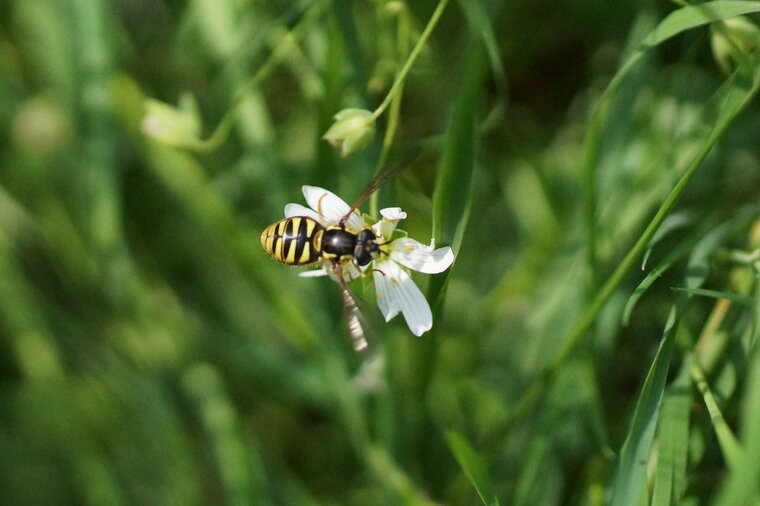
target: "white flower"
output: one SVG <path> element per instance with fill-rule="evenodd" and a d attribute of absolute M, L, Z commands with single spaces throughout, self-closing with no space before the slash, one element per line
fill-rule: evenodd
<path fill-rule="evenodd" d="M 413 334 L 420 336 L 432 327 L 432 313 L 429 305 L 423 294 L 402 267 L 429 274 L 444 272 L 453 263 L 454 255 L 450 247 L 435 249 L 433 239 L 428 247 L 408 237 L 392 238 L 399 220 L 406 218 L 406 214 L 398 207 L 380 210 L 382 219 L 372 227 L 380 247 L 380 255 L 371 263 L 375 285 L 377 303 L 387 322 L 401 312 Z M 350 206 L 333 193 L 319 187 L 303 186 L 302 191 L 310 209 L 294 202 L 285 206 L 285 217 L 304 216 L 311 217 L 325 227 L 337 225 L 350 210 Z M 346 231 L 357 233 L 368 226 L 355 210 L 345 222 Z M 350 281 L 364 275 L 353 262 L 341 265 L 343 279 Z M 337 276 L 327 261 L 319 270 L 300 273 L 304 277 L 329 275 L 337 281 Z"/>
<path fill-rule="evenodd" d="M 433 239 L 428 247 L 408 237 L 403 237 L 391 240 L 398 221 L 407 217 L 400 208 L 387 208 L 379 211 L 383 218 L 372 227 L 380 241 L 390 241 L 381 247 L 383 254 L 373 262 L 373 277 L 375 282 L 377 303 L 386 320 L 390 320 L 401 312 L 413 334 L 419 336 L 432 327 L 432 313 L 428 303 L 423 294 L 401 266 L 421 272 L 431 274 L 445 271 L 453 262 L 454 256 L 450 247 L 435 249 Z"/>

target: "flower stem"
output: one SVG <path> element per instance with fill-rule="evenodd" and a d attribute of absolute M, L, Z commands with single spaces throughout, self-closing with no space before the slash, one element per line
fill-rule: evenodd
<path fill-rule="evenodd" d="M 400 109 L 403 93 L 403 81 L 402 81 L 397 93 L 392 99 L 388 119 L 380 153 L 375 170 L 375 175 L 379 172 L 385 164 L 398 127 L 400 115 Z M 400 13 L 398 18 L 397 47 L 399 55 L 407 54 L 408 49 L 408 45 L 410 26 L 408 12 L 405 10 Z M 374 192 L 370 198 L 370 214 L 374 220 L 378 217 L 378 192 Z M 400 77 L 400 71 L 396 78 Z"/>
<path fill-rule="evenodd" d="M 428 23 L 404 65 L 395 80 L 391 88 L 383 101 L 373 113 L 370 120 L 376 120 L 385 110 L 390 104 L 393 98 L 400 90 L 405 78 L 440 18 L 449 0 L 440 0 Z"/>
<path fill-rule="evenodd" d="M 255 88 L 270 75 L 275 68 L 285 60 L 297 46 L 297 42 L 307 27 L 321 15 L 332 0 L 323 0 L 313 4 L 294 28 L 289 32 L 285 34 L 268 59 L 248 81 L 237 92 L 232 103 L 212 133 L 208 138 L 186 147 L 199 152 L 207 152 L 214 151 L 226 138 L 232 126 L 234 115 L 238 107 L 242 103 L 249 91 Z"/>

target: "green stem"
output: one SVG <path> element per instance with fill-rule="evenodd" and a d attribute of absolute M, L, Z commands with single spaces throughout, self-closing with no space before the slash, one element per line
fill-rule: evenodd
<path fill-rule="evenodd" d="M 247 93 L 256 87 L 269 76 L 276 67 L 282 63 L 285 59 L 297 46 L 297 42 L 305 29 L 324 12 L 325 8 L 333 0 L 323 0 L 312 5 L 295 27 L 284 36 L 265 63 L 261 66 L 253 77 L 240 88 L 228 109 L 210 136 L 206 139 L 187 145 L 186 148 L 199 152 L 210 152 L 216 150 L 226 138 L 231 128 L 237 108 L 243 101 Z"/>
<path fill-rule="evenodd" d="M 373 113 L 369 121 L 375 121 L 384 111 L 390 104 L 393 98 L 400 90 L 405 78 L 440 18 L 449 0 L 440 0 L 428 23 L 404 65 L 395 80 L 391 88 L 383 101 Z"/>
<path fill-rule="evenodd" d="M 596 222 L 597 204 L 597 197 L 596 172 L 602 127 L 602 121 L 594 121 L 594 114 L 586 145 L 583 165 L 584 169 L 584 183 L 585 203 L 584 207 L 586 240 L 586 259 L 591 275 L 590 286 L 585 295 L 589 296 L 599 288 L 599 266 L 597 260 L 597 238 L 596 234 L 597 226 Z"/>
<path fill-rule="evenodd" d="M 392 100 L 381 150 L 375 169 L 375 174 L 377 174 L 387 162 L 389 151 L 398 128 L 400 113 L 400 107 L 403 95 L 403 82 L 398 92 Z M 400 55 L 406 54 L 408 50 L 409 22 L 407 10 L 405 10 L 399 14 L 397 38 L 398 51 Z M 378 192 L 374 192 L 370 198 L 370 213 L 373 219 L 379 218 L 378 213 Z"/>

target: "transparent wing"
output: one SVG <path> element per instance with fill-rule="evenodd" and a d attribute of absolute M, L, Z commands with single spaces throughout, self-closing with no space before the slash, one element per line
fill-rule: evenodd
<path fill-rule="evenodd" d="M 362 351 L 368 347 L 368 343 L 364 326 L 361 320 L 361 313 L 352 293 L 344 284 L 344 287 L 341 289 L 342 293 L 347 326 L 355 351 Z"/>
<path fill-rule="evenodd" d="M 364 351 L 368 346 L 366 326 L 364 319 L 355 295 L 351 290 L 341 275 L 336 276 L 340 286 L 344 308 L 344 315 L 353 346 L 356 351 Z"/>
<path fill-rule="evenodd" d="M 343 226 L 355 210 L 371 195 L 376 191 L 390 178 L 412 162 L 421 152 L 421 148 L 413 148 L 398 158 L 384 166 L 373 178 L 365 188 L 353 204 L 347 214 L 341 218 L 339 224 Z"/>

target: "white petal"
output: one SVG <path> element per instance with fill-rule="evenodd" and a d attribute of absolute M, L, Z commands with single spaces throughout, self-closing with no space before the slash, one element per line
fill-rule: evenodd
<path fill-rule="evenodd" d="M 306 216 L 311 218 L 322 224 L 322 220 L 316 212 L 301 205 L 293 203 L 290 203 L 285 206 L 284 210 L 284 214 L 286 218 L 297 216 Z"/>
<path fill-rule="evenodd" d="M 350 282 L 359 278 L 362 276 L 362 271 L 359 270 L 354 263 L 346 263 L 342 265 L 342 274 L 345 281 Z"/>
<path fill-rule="evenodd" d="M 299 274 L 300 277 L 308 278 L 313 277 L 320 277 L 325 276 L 329 273 L 324 268 L 320 268 L 320 269 L 301 272 Z"/>
<path fill-rule="evenodd" d="M 393 208 L 386 208 L 379 211 L 383 218 L 372 227 L 374 232 L 378 238 L 381 238 L 387 241 L 391 238 L 399 220 L 405 219 L 407 215 L 398 206 Z"/>
<path fill-rule="evenodd" d="M 350 211 L 350 206 L 336 195 L 329 191 L 319 187 L 304 185 L 302 188 L 303 194 L 308 205 L 322 217 L 319 221 L 324 224 L 335 225 Z M 348 219 L 346 224 L 351 228 L 356 229 L 360 229 L 364 227 L 364 222 L 360 215 L 353 211 Z"/>
<path fill-rule="evenodd" d="M 376 263 L 373 273 L 375 283 L 377 303 L 387 322 L 401 311 L 412 333 L 418 336 L 429 330 L 432 326 L 432 314 L 428 303 L 423 294 L 404 270 L 393 261 L 382 261 Z"/>
<path fill-rule="evenodd" d="M 362 277 L 363 272 L 356 267 L 356 265 L 350 262 L 345 262 L 347 263 L 342 264 L 341 269 L 342 277 L 346 282 L 350 282 Z M 338 278 L 336 272 L 332 268 L 330 264 L 326 262 L 323 268 L 326 273 L 335 281 L 338 282 Z"/>
<path fill-rule="evenodd" d="M 383 219 L 377 222 L 371 227 L 373 231 L 378 239 L 382 239 L 386 236 L 383 235 L 385 223 L 386 225 L 387 221 Z"/>
<path fill-rule="evenodd" d="M 337 282 L 338 280 L 337 276 L 329 262 L 325 262 L 322 267 L 314 270 L 305 271 L 299 273 L 299 276 L 306 278 L 328 276 L 332 279 Z M 350 282 L 361 277 L 363 273 L 352 263 L 346 263 L 342 265 L 341 269 L 343 277 L 346 282 Z"/>
<path fill-rule="evenodd" d="M 410 238 L 399 238 L 392 242 L 391 247 L 390 258 L 410 269 L 425 273 L 432 274 L 445 271 L 453 262 L 454 258 L 454 254 L 450 247 L 445 247 L 434 250 L 434 241 L 431 241 L 431 246 L 426 246 Z"/>
<path fill-rule="evenodd" d="M 389 220 L 393 220 L 398 221 L 406 218 L 408 213 L 403 212 L 400 207 L 393 207 L 391 208 L 385 208 L 379 211 L 381 216 Z"/>

